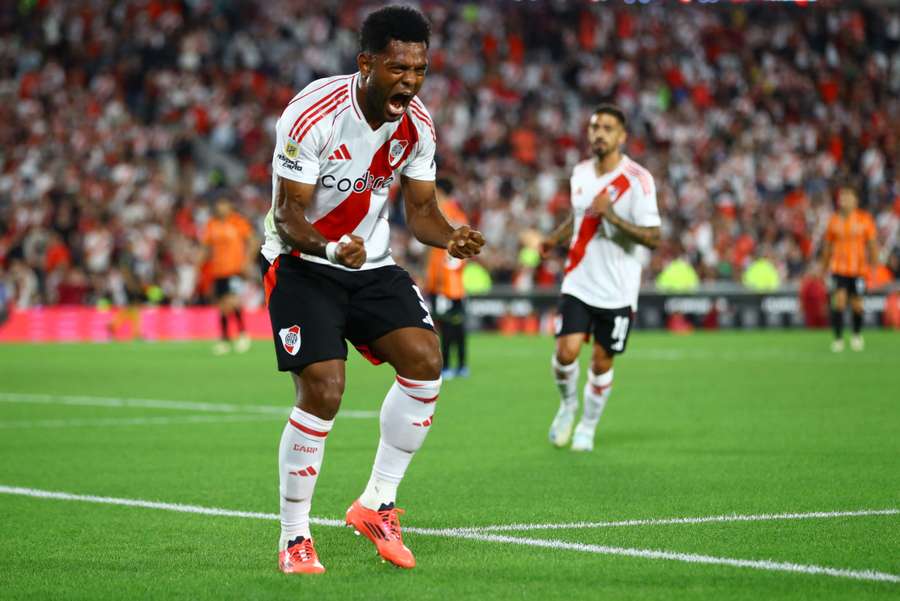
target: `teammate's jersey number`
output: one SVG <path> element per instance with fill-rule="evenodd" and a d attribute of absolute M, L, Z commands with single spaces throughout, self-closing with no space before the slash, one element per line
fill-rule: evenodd
<path fill-rule="evenodd" d="M 622 351 L 624 347 L 625 341 L 628 331 L 630 321 L 630 317 L 620 316 L 616 316 L 614 319 L 614 323 L 611 334 L 612 344 L 611 349 L 615 351 Z"/>

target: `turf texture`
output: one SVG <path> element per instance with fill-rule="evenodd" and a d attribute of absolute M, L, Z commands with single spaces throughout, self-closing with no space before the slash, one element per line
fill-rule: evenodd
<path fill-rule="evenodd" d="M 614 389 L 591 454 L 551 448 L 545 434 L 559 401 L 549 369 L 551 338 L 478 335 L 471 338 L 471 378 L 444 383 L 434 427 L 399 491 L 405 526 L 436 529 L 501 525 L 900 508 L 900 334 L 868 331 L 864 353 L 830 354 L 826 332 L 765 331 L 693 334 L 635 333 L 615 366 Z M 369 543 L 345 528 L 314 526 L 318 552 L 329 573 L 316 577 L 288 577 L 276 571 L 277 522 L 0 494 L 0 599 L 549 599 L 900 599 L 900 583 L 700 563 L 410 533 L 404 537 L 419 559 L 416 569 L 406 572 L 380 562 Z M 206 343 L 0 345 L 0 486 L 277 513 L 277 442 L 294 393 L 288 376 L 276 372 L 270 341 L 257 341 L 248 354 L 213 357 Z M 900 576 L 900 514 L 795 520 L 548 529 L 494 534 L 601 548 L 654 550 L 732 559 L 763 560 Z M 378 418 L 339 416 L 330 438 L 313 506 L 313 516 L 338 519 L 365 486 L 378 438 Z M 355 355 L 349 361 L 344 410 L 376 412 L 393 375 L 388 367 L 375 368 Z M 247 406 L 249 410 L 226 413 L 190 408 L 119 406 L 108 400 L 124 398 Z M 251 410 L 256 406 L 284 407 L 283 413 Z"/>

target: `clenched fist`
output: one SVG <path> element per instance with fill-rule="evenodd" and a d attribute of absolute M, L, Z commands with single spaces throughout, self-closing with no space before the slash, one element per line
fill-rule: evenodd
<path fill-rule="evenodd" d="M 466 259 L 478 254 L 485 242 L 483 235 L 479 231 L 471 229 L 469 226 L 461 226 L 454 231 L 451 236 L 447 246 L 448 253 L 455 258 Z"/>
<path fill-rule="evenodd" d="M 342 236 L 337 248 L 335 254 L 338 263 L 347 267 L 354 269 L 360 268 L 365 262 L 367 256 L 363 238 L 356 235 L 350 234 Z"/>

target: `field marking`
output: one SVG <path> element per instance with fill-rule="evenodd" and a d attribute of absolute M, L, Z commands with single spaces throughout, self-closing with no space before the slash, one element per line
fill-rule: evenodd
<path fill-rule="evenodd" d="M 440 529 L 405 527 L 406 532 L 427 536 L 463 539 L 484 542 L 573 551 L 605 555 L 611 555 L 745 568 L 767 571 L 775 571 L 827 576 L 868 581 L 900 583 L 900 575 L 870 570 L 856 570 L 769 560 L 739 559 L 673 551 L 606 546 L 554 540 L 525 538 L 479 532 L 472 529 Z M 75 494 L 29 488 L 0 485 L 0 493 L 37 498 L 86 502 L 153 509 L 214 516 L 272 520 L 279 520 L 279 515 L 272 513 L 254 512 L 134 499 Z M 345 525 L 343 520 L 312 518 L 311 523 L 323 526 L 340 527 Z M 641 520 L 648 525 L 655 520 Z M 842 512 L 847 514 L 860 512 Z"/>
<path fill-rule="evenodd" d="M 47 419 L 39 420 L 14 420 L 0 421 L 0 429 L 56 428 L 95 427 L 107 427 L 141 425 L 141 426 L 206 423 L 224 423 L 254 421 L 271 421 L 272 417 L 266 415 L 248 414 L 232 414 L 230 415 L 198 415 L 171 417 L 102 418 Z"/>
<path fill-rule="evenodd" d="M 597 522 L 582 522 L 539 524 L 516 524 L 477 526 L 469 529 L 478 532 L 492 532 L 581 529 L 642 526 L 743 522 L 816 519 L 824 519 L 846 517 L 900 515 L 900 509 L 889 508 L 883 509 L 825 512 L 790 513 L 746 515 L 734 514 L 716 516 L 629 520 Z"/>
<path fill-rule="evenodd" d="M 148 399 L 70 395 L 35 394 L 0 392 L 0 402 L 34 404 L 53 404 L 75 406 L 89 406 L 123 408 L 139 408 L 184 410 L 217 413 L 238 413 L 275 415 L 284 418 L 290 413 L 291 407 L 241 404 L 215 403 L 153 399 Z M 338 417 L 353 419 L 370 419 L 379 417 L 379 411 L 351 410 L 340 410 Z"/>

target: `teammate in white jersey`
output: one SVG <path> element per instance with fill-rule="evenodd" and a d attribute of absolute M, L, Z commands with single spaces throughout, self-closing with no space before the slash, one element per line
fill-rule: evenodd
<path fill-rule="evenodd" d="M 653 178 L 648 171 L 622 153 L 621 148 L 627 138 L 625 114 L 615 105 L 600 105 L 592 115 L 587 130 L 588 140 L 594 157 L 575 166 L 571 179 L 572 214 L 544 241 L 545 251 L 571 238 L 558 310 L 555 353 L 551 361 L 561 399 L 560 407 L 550 427 L 549 438 L 553 446 L 564 447 L 571 441 L 573 451 L 592 451 L 596 428 L 612 388 L 614 355 L 624 352 L 637 304 L 641 275 L 642 247 L 655 248 L 660 241 L 660 221 Z M 591 365 L 584 391 L 583 414 L 572 435 L 578 405 L 578 358 L 581 344 L 594 337 Z"/>
<path fill-rule="evenodd" d="M 291 372 L 296 388 L 296 405 L 283 432 L 279 449 L 281 512 L 280 569 L 287 573 L 323 573 L 308 526 L 312 495 L 322 464 L 325 442 L 343 396 L 348 340 L 374 363 L 388 362 L 398 374 L 383 403 L 380 416 L 381 436 L 368 486 L 348 510 L 346 522 L 372 541 L 383 558 L 406 569 L 415 566 L 415 558 L 402 541 L 396 503 L 396 489 L 431 425 L 441 383 L 442 356 L 427 305 L 409 275 L 391 260 L 386 200 L 389 187 L 399 177 L 409 230 L 423 244 L 447 249 L 451 255 L 463 259 L 478 253 L 485 240 L 469 227 L 452 228 L 438 208 L 435 196 L 435 130 L 428 112 L 416 96 L 425 78 L 430 27 L 423 14 L 409 7 L 387 7 L 371 13 L 362 25 L 357 73 L 314 81 L 293 99 L 279 119 L 273 163 L 273 206 L 265 222 L 266 238 L 262 251 L 270 266 L 264 280 L 279 370 Z"/>

